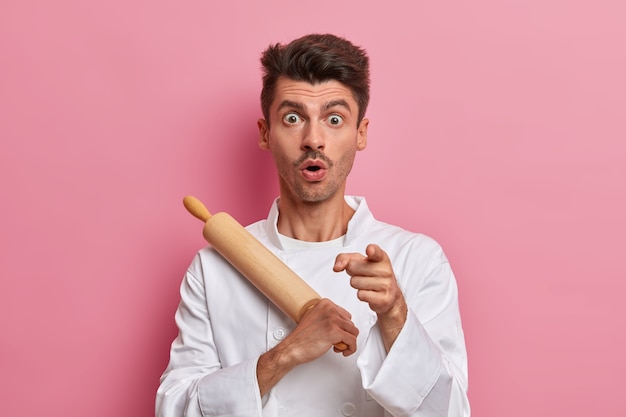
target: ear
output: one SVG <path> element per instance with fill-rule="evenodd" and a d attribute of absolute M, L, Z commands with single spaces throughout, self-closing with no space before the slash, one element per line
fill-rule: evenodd
<path fill-rule="evenodd" d="M 266 120 L 262 118 L 257 120 L 257 124 L 259 131 L 259 140 L 258 144 L 261 149 L 265 150 L 269 150 L 269 128 L 268 124 Z"/>
<path fill-rule="evenodd" d="M 357 145 L 357 150 L 362 150 L 366 148 L 367 144 L 367 130 L 369 123 L 369 119 L 365 118 L 361 120 L 361 121 L 358 128 Z"/>

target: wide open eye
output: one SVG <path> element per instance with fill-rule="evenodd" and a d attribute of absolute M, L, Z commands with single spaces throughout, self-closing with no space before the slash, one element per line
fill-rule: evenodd
<path fill-rule="evenodd" d="M 288 124 L 296 124 L 302 121 L 301 117 L 298 114 L 294 113 L 287 113 L 283 118 L 284 121 Z"/>
<path fill-rule="evenodd" d="M 339 126 L 343 124 L 343 118 L 340 116 L 336 114 L 332 114 L 334 115 L 330 115 L 327 119 L 329 124 L 333 125 L 334 126 Z"/>

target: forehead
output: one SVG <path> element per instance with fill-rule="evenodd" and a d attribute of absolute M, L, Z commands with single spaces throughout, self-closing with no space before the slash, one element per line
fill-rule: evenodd
<path fill-rule="evenodd" d="M 278 80 L 275 89 L 274 100 L 270 109 L 276 110 L 283 102 L 292 102 L 300 104 L 305 108 L 321 108 L 331 102 L 338 102 L 342 101 L 348 104 L 350 110 L 356 112 L 358 106 L 350 88 L 338 81 L 334 80 L 325 81 L 320 83 L 313 84 L 303 81 L 298 81 L 282 77 Z"/>

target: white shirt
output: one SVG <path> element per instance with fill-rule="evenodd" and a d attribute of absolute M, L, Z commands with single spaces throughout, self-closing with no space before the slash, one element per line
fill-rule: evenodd
<path fill-rule="evenodd" d="M 298 366 L 278 382 L 266 396 L 260 397 L 256 374 L 258 356 L 276 345 L 295 327 L 295 323 L 274 306 L 214 250 L 207 247 L 198 252 L 187 271 L 181 286 L 181 301 L 175 317 L 180 333 L 172 344 L 169 364 L 162 377 L 156 400 L 156 417 L 237 416 L 307 417 L 344 416 L 375 417 L 390 416 L 469 416 L 470 412 L 467 396 L 467 359 L 458 305 L 456 281 L 441 247 L 433 239 L 375 220 L 363 197 L 346 197 L 346 201 L 356 210 L 343 241 L 289 244 L 285 247 L 277 231 L 278 209 L 274 202 L 267 219 L 248 226 L 248 230 L 321 295 L 350 311 L 354 323 L 359 329 L 356 354 L 346 357 L 331 350 L 315 361 Z M 397 280 L 409 307 L 407 320 L 390 351 L 386 353 L 376 321 L 376 315 L 367 304 L 358 300 L 345 272 L 336 273 L 331 270 L 338 253 L 364 252 L 369 243 L 377 243 L 390 257 Z"/>

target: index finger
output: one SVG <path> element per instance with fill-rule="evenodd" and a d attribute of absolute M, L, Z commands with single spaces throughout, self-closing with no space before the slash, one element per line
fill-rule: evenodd
<path fill-rule="evenodd" d="M 343 271 L 352 260 L 363 260 L 364 256 L 358 253 L 340 253 L 336 258 L 335 262 L 333 266 L 333 271 L 338 272 Z"/>

